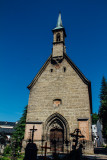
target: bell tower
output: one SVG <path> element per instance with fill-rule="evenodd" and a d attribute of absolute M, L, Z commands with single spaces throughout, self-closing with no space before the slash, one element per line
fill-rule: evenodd
<path fill-rule="evenodd" d="M 61 13 L 59 13 L 59 14 L 56 27 L 52 30 L 53 34 L 53 45 L 52 58 L 54 59 L 60 57 L 58 58 L 63 58 L 63 55 L 65 51 L 65 39 L 66 35 L 65 30 L 62 24 L 61 15 Z"/>

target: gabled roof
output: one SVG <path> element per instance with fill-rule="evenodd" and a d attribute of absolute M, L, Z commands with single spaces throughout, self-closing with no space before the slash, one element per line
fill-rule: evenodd
<path fill-rule="evenodd" d="M 64 56 L 63 56 L 75 71 L 86 85 L 88 85 L 89 96 L 90 102 L 91 112 L 92 114 L 92 102 L 91 87 L 91 83 L 83 74 L 79 69 L 72 61 L 65 53 Z M 36 83 L 38 79 L 41 75 L 47 66 L 51 61 L 52 57 L 52 54 L 47 60 L 43 66 L 39 71 L 35 77 L 32 81 L 28 86 L 27 88 L 30 90 L 35 84 Z"/>
<path fill-rule="evenodd" d="M 29 90 L 32 88 L 37 81 L 40 76 L 43 72 L 51 60 L 52 54 L 47 60 L 40 70 L 39 71 L 35 77 L 32 81 L 27 87 Z"/>

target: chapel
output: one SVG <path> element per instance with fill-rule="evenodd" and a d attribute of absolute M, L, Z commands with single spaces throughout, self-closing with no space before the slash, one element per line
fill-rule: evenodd
<path fill-rule="evenodd" d="M 50 56 L 35 77 L 32 81 L 28 86 L 29 92 L 30 90 L 29 97 L 27 116 L 26 121 L 25 134 L 23 142 L 23 148 L 25 148 L 28 141 L 31 137 L 31 129 L 34 128 L 37 130 L 34 133 L 33 140 L 36 144 L 39 152 L 41 152 L 41 146 L 47 142 L 47 145 L 51 147 L 51 149 L 47 151 L 50 152 L 54 150 L 53 140 L 57 140 L 57 151 L 61 153 L 66 151 L 67 147 L 66 142 L 68 142 L 68 150 L 72 150 L 73 139 L 72 139 L 71 135 L 77 128 L 80 129 L 81 133 L 84 137 L 79 139 L 85 141 L 85 146 L 84 153 L 93 153 L 92 137 L 91 124 L 92 104 L 91 91 L 91 83 L 83 74 L 79 69 L 72 61 L 68 56 L 66 52 L 65 42 L 66 34 L 65 28 L 64 28 L 62 23 L 61 14 L 59 14 L 56 27 L 52 30 L 53 36 L 53 47 L 52 52 Z"/>

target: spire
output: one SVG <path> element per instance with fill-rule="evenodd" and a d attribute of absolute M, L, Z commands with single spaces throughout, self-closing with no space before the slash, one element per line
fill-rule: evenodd
<path fill-rule="evenodd" d="M 62 23 L 61 14 L 60 12 L 58 18 L 56 28 L 62 28 L 63 27 Z"/>
<path fill-rule="evenodd" d="M 65 38 L 66 36 L 66 34 L 65 29 L 62 24 L 61 13 L 59 12 L 57 23 L 56 27 L 53 29 L 52 30 L 53 34 L 54 32 L 58 32 L 62 30 Z"/>
<path fill-rule="evenodd" d="M 59 14 L 56 27 L 52 30 L 54 31 L 55 30 L 64 28 L 62 24 L 61 13 L 59 13 Z"/>

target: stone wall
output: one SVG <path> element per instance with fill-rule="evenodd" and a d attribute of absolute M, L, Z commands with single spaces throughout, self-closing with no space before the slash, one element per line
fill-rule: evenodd
<path fill-rule="evenodd" d="M 59 56 L 63 56 L 63 53 L 64 47 L 63 43 L 58 44 L 60 43 L 57 44 L 57 43 L 53 45 L 53 55 L 52 53 L 53 57 Z"/>

